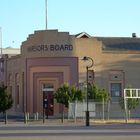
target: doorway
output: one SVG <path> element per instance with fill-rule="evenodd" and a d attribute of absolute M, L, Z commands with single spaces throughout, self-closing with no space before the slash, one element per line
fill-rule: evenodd
<path fill-rule="evenodd" d="M 54 90 L 53 85 L 50 86 L 50 84 L 43 84 L 43 107 L 45 110 L 45 115 L 48 116 L 53 116 L 54 114 L 54 100 L 53 96 Z"/>

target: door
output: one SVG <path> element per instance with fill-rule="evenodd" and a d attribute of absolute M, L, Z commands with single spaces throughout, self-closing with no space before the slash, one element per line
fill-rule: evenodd
<path fill-rule="evenodd" d="M 46 116 L 53 116 L 54 112 L 54 104 L 53 91 L 49 89 L 45 89 L 45 91 L 43 93 L 43 107 L 45 110 L 45 112 Z"/>
<path fill-rule="evenodd" d="M 54 112 L 54 102 L 53 95 L 53 91 L 48 91 L 47 95 L 48 101 L 48 115 L 52 116 Z"/>

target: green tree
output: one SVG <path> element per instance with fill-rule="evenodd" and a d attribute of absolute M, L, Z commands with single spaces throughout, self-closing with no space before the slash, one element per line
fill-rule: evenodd
<path fill-rule="evenodd" d="M 68 102 L 81 101 L 83 100 L 84 95 L 82 91 L 83 90 L 81 90 L 74 86 L 73 86 L 71 87 L 70 88 L 70 93 Z"/>
<path fill-rule="evenodd" d="M 77 101 L 82 100 L 83 100 L 83 92 L 81 90 L 74 86 L 70 87 L 68 84 L 64 84 L 58 88 L 54 94 L 54 98 L 55 98 L 57 102 L 62 104 L 66 106 L 64 107 L 68 107 L 69 102 L 72 101 L 70 102 L 74 101 L 79 100 Z"/>
<path fill-rule="evenodd" d="M 106 90 L 101 88 L 97 87 L 97 85 L 93 84 L 91 85 L 90 83 L 88 87 L 89 99 L 93 99 L 99 102 L 102 102 L 104 98 L 104 101 L 108 101 L 109 97 L 109 96 Z"/>
<path fill-rule="evenodd" d="M 54 98 L 55 98 L 57 102 L 62 104 L 66 106 L 64 107 L 68 107 L 68 103 L 70 92 L 70 86 L 69 88 L 68 84 L 63 84 L 65 85 L 60 86 L 56 91 L 54 94 Z"/>
<path fill-rule="evenodd" d="M 83 92 L 81 90 L 74 86 L 70 87 L 68 84 L 64 84 L 58 88 L 54 94 L 54 98 L 55 98 L 57 102 L 62 104 L 66 107 L 68 108 L 69 102 L 75 101 L 78 100 L 83 100 Z M 63 116 L 64 112 L 64 108 L 62 111 L 62 116 Z M 63 121 L 63 117 L 62 117 L 62 121 Z"/>
<path fill-rule="evenodd" d="M 11 94 L 7 92 L 7 86 L 1 85 L 0 88 L 0 112 L 2 112 L 5 116 L 5 123 L 7 123 L 7 115 L 6 111 L 12 107 L 13 103 L 12 95 Z"/>
<path fill-rule="evenodd" d="M 128 119 L 130 119 L 131 111 L 132 110 L 136 108 L 139 104 L 139 100 L 134 98 L 132 99 L 133 98 L 130 98 L 126 99 L 127 101 L 128 116 Z M 124 97 L 120 97 L 119 103 L 122 109 L 124 110 L 125 109 L 124 102 Z M 128 97 L 130 96 L 130 92 L 131 91 L 127 90 L 127 93 L 126 93 Z M 129 88 L 128 87 L 128 89 L 129 89 Z"/>

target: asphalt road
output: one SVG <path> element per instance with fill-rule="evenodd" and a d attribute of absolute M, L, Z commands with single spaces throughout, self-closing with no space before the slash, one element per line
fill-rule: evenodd
<path fill-rule="evenodd" d="M 45 140 L 43 139 L 50 140 L 126 140 L 140 140 L 140 124 L 105 124 L 93 125 L 88 127 L 80 125 L 48 125 L 50 126 L 44 125 L 18 125 L 14 124 L 16 125 L 1 125 L 0 128 L 0 140 Z"/>

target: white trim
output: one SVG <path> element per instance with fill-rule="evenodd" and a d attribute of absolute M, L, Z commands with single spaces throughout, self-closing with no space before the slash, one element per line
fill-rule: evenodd
<path fill-rule="evenodd" d="M 41 91 L 54 91 L 54 88 L 45 88 Z"/>
<path fill-rule="evenodd" d="M 128 98 L 126 99 L 131 98 L 140 98 L 140 89 L 135 89 L 131 88 L 133 89 L 126 89 L 128 88 L 124 89 L 124 97 L 125 99 Z M 128 93 L 125 91 L 130 91 L 130 95 L 129 96 L 125 93 Z M 133 92 L 134 90 L 134 94 Z"/>
<path fill-rule="evenodd" d="M 84 35 L 88 37 L 86 38 L 91 38 L 91 36 L 85 32 L 83 32 L 81 33 L 75 37 L 78 38 L 82 38 L 83 35 L 84 37 Z"/>
<path fill-rule="evenodd" d="M 128 88 L 124 89 L 124 102 L 125 114 L 126 120 L 125 118 L 127 124 L 128 118 L 128 114 L 127 103 L 127 99 L 139 99 L 140 97 L 140 89 L 135 89 L 133 88 L 129 89 L 131 88 Z M 130 91 L 130 95 L 127 95 L 127 91 Z M 133 93 L 133 91 L 134 91 L 134 92 Z"/>

